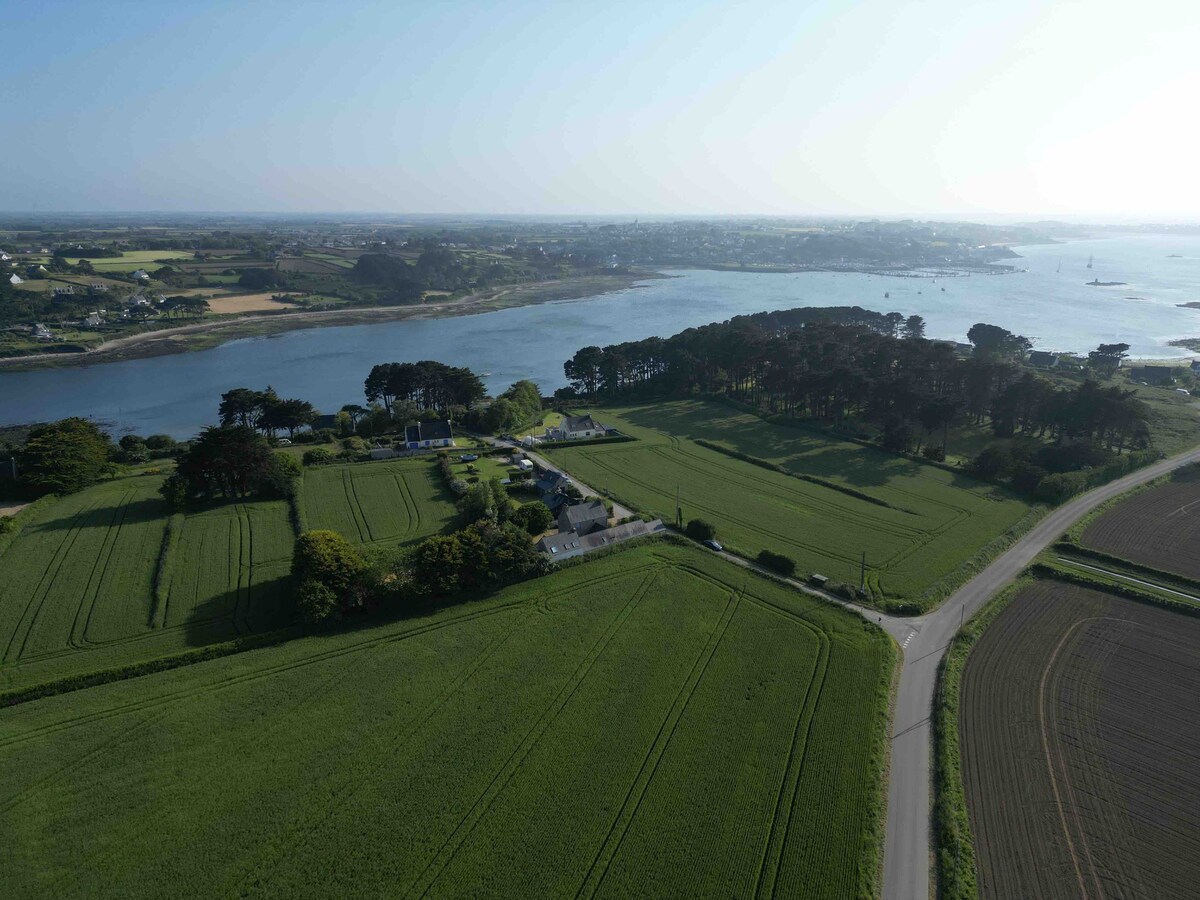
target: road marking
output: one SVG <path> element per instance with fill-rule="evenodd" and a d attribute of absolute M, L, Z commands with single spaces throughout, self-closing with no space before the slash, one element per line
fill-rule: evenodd
<path fill-rule="evenodd" d="M 913 638 L 918 632 L 913 629 L 907 636 L 902 643 L 902 649 L 906 649 Z"/>

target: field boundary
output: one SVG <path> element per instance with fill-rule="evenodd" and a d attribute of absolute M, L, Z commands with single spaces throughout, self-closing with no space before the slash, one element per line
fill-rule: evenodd
<path fill-rule="evenodd" d="M 974 842 L 966 802 L 963 778 L 959 729 L 962 678 L 970 651 L 986 629 L 1020 591 L 1035 579 L 1029 575 L 1024 575 L 996 595 L 959 630 L 939 666 L 933 713 L 933 813 L 936 895 L 943 900 L 977 900 L 979 895 Z"/>
<path fill-rule="evenodd" d="M 39 512 L 59 499 L 58 495 L 50 494 L 39 498 L 25 507 L 12 517 L 12 523 L 11 530 L 0 535 L 0 556 L 6 551 L 29 523 Z"/>

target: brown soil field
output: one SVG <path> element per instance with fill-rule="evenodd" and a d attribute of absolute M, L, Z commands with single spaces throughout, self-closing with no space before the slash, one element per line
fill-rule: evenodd
<path fill-rule="evenodd" d="M 1019 592 L 972 649 L 962 679 L 960 726 L 964 785 L 977 854 L 980 896 L 987 898 L 1195 898 L 1200 880 L 1200 641 L 1200 619 L 1107 594 L 1051 581 L 1040 581 Z"/>
<path fill-rule="evenodd" d="M 208 299 L 212 313 L 223 314 L 268 311 L 277 311 L 293 309 L 291 305 L 278 302 L 271 299 L 279 292 L 265 292 L 261 293 L 226 296 L 216 296 Z"/>
<path fill-rule="evenodd" d="M 1085 546 L 1165 571 L 1200 580 L 1200 466 L 1182 470 L 1173 480 L 1139 494 L 1110 509 L 1087 527 L 1082 536 L 1082 542 Z"/>

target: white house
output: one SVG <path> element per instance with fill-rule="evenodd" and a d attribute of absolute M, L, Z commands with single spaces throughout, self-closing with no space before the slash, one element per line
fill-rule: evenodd
<path fill-rule="evenodd" d="M 135 279 L 139 280 L 150 281 L 150 276 L 144 269 L 140 269 L 133 272 L 131 276 Z"/>
<path fill-rule="evenodd" d="M 14 285 L 18 285 L 24 283 L 24 280 L 20 276 L 16 274 L 12 274 L 8 280 L 10 284 Z"/>
<path fill-rule="evenodd" d="M 454 446 L 451 426 L 448 420 L 421 422 L 405 426 L 405 443 L 408 449 L 418 449 Z"/>
<path fill-rule="evenodd" d="M 577 440 L 598 437 L 603 437 L 606 433 L 606 429 L 590 415 L 582 416 L 566 416 L 559 425 L 548 428 L 546 434 L 547 440 Z"/>
<path fill-rule="evenodd" d="M 98 312 L 92 312 L 84 319 L 84 324 L 90 327 L 95 327 L 103 324 L 103 319 Z"/>

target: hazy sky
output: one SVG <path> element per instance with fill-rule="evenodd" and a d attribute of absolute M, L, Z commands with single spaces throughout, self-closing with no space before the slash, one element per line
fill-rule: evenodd
<path fill-rule="evenodd" d="M 487 213 L 1037 214 L 1200 218 L 1200 56 L 1200 5 L 1194 0 L 839 2 L 436 2 L 46 2 L 0 0 L 0 210 L 99 210 L 344 211 Z"/>

